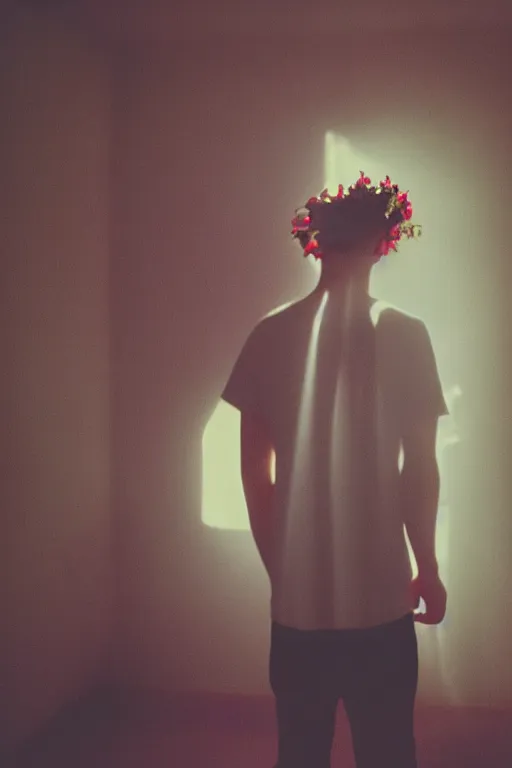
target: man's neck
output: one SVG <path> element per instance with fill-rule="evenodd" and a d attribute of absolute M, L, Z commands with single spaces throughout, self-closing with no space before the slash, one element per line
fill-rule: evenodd
<path fill-rule="evenodd" d="M 326 294 L 334 300 L 344 302 L 349 301 L 357 304 L 366 303 L 369 299 L 369 274 L 357 275 L 348 273 L 335 275 L 326 273 L 323 269 L 319 282 L 313 292 L 316 295 L 322 295 Z"/>

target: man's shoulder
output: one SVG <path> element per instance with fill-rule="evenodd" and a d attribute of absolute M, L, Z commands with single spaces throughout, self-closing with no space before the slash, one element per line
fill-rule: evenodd
<path fill-rule="evenodd" d="M 377 300 L 371 308 L 371 315 L 374 326 L 379 327 L 392 329 L 393 332 L 400 333 L 407 337 L 409 336 L 413 338 L 419 334 L 424 334 L 426 330 L 425 322 L 418 316 L 401 308 L 384 301 Z"/>
<path fill-rule="evenodd" d="M 293 329 L 302 329 L 310 323 L 314 314 L 311 303 L 306 298 L 295 300 L 278 306 L 261 317 L 256 323 L 251 333 L 252 339 L 261 342 L 276 338 L 282 332 L 287 336 L 293 333 Z M 371 319 L 374 327 L 382 330 L 386 336 L 388 330 L 395 338 L 399 336 L 413 343 L 428 334 L 427 328 L 424 321 L 418 316 L 395 305 L 377 298 L 370 310 Z"/>
<path fill-rule="evenodd" d="M 268 324 L 277 325 L 281 323 L 285 323 L 289 320 L 296 321 L 299 316 L 309 317 L 313 306 L 309 296 L 295 299 L 278 306 L 266 314 L 261 321 Z"/>
<path fill-rule="evenodd" d="M 379 299 L 377 299 L 372 306 L 371 311 L 375 324 L 380 320 L 386 320 L 392 322 L 398 323 L 407 327 L 423 323 L 420 317 L 389 302 Z"/>
<path fill-rule="evenodd" d="M 284 327 L 290 322 L 295 322 L 301 313 L 301 308 L 305 306 L 303 299 L 298 299 L 278 306 L 261 317 L 256 323 L 251 334 L 261 339 L 266 336 L 275 334 L 280 327 Z"/>
<path fill-rule="evenodd" d="M 289 314 L 292 310 L 298 306 L 302 302 L 299 300 L 297 301 L 290 301 L 276 307 L 266 314 L 262 319 L 262 321 L 268 320 L 277 319 L 284 316 Z"/>

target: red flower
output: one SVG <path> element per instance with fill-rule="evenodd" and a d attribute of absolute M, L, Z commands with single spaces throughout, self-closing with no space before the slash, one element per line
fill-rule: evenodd
<path fill-rule="evenodd" d="M 409 220 L 411 219 L 413 214 L 413 210 L 412 206 L 410 202 L 408 202 L 407 206 L 403 211 L 402 213 L 404 220 Z"/>
<path fill-rule="evenodd" d="M 385 181 L 381 181 L 379 185 L 383 188 L 391 188 L 391 181 L 389 176 L 386 176 Z"/>
<path fill-rule="evenodd" d="M 338 189 L 337 197 L 338 199 L 343 198 L 344 194 L 344 189 L 343 185 L 339 184 Z"/>
<path fill-rule="evenodd" d="M 299 215 L 292 219 L 293 233 L 294 234 L 299 231 L 307 231 L 309 228 L 312 219 L 308 216 Z"/>
<path fill-rule="evenodd" d="M 315 239 L 311 239 L 304 250 L 305 255 L 308 255 L 314 252 L 318 249 L 319 244 L 318 243 Z"/>
<path fill-rule="evenodd" d="M 371 184 L 371 179 L 365 175 L 363 171 L 360 171 L 360 178 L 357 180 L 356 185 L 358 187 L 362 187 Z"/>

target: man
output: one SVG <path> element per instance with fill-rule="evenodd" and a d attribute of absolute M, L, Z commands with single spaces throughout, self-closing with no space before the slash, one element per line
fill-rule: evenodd
<path fill-rule="evenodd" d="M 376 188 L 362 173 L 358 182 L 333 198 L 326 191 L 295 218 L 293 232 L 307 253 L 321 259 L 322 269 L 318 285 L 309 296 L 263 319 L 249 335 L 222 396 L 241 411 L 241 472 L 252 532 L 272 586 L 270 680 L 276 703 L 278 731 L 278 768 L 328 768 L 338 701 L 343 700 L 351 728 L 357 768 L 411 768 L 416 765 L 413 714 L 418 674 L 418 659 L 414 620 L 433 625 L 444 618 L 447 595 L 439 576 L 434 542 L 440 481 L 435 453 L 437 422 L 446 409 L 429 336 L 423 322 L 369 296 L 370 268 L 405 235 L 411 237 L 419 232 L 409 221 L 413 210 L 408 200 L 388 178 Z M 404 528 L 407 532 L 419 573 L 413 581 Z M 414 614 L 422 597 L 427 612 Z M 272 475 L 272 460 L 275 455 L 275 482 Z"/>

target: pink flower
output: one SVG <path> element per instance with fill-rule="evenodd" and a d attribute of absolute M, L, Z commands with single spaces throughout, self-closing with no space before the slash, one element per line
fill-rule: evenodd
<path fill-rule="evenodd" d="M 311 221 L 310 216 L 298 215 L 292 219 L 293 234 L 300 231 L 308 231 Z"/>
<path fill-rule="evenodd" d="M 371 184 L 371 179 L 365 175 L 363 171 L 360 171 L 360 178 L 357 180 L 356 185 L 358 187 L 362 187 Z"/>
<path fill-rule="evenodd" d="M 312 253 L 316 250 L 318 249 L 318 243 L 315 239 L 311 239 L 304 250 L 305 254 L 308 255 Z"/>

